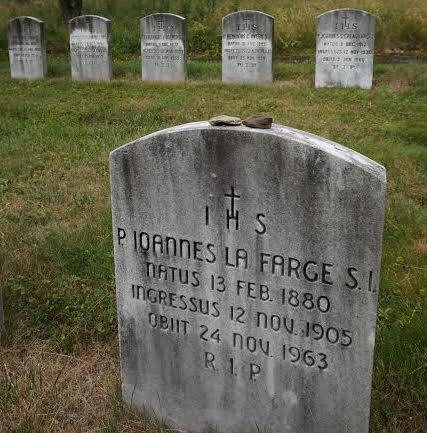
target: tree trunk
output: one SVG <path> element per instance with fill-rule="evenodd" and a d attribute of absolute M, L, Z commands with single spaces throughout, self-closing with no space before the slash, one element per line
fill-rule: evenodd
<path fill-rule="evenodd" d="M 75 17 L 81 15 L 82 7 L 82 0 L 59 0 L 59 3 L 64 24 L 68 24 L 68 23 L 70 19 Z"/>

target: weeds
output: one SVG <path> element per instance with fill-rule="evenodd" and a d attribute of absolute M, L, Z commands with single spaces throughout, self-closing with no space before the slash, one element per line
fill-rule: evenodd
<path fill-rule="evenodd" d="M 299 0 L 190 0 L 110 0 L 106 1 L 94 0 L 85 0 L 83 13 L 102 15 L 112 20 L 112 49 L 114 57 L 139 54 L 140 48 L 139 19 L 146 15 L 157 12 L 170 12 L 179 14 L 187 18 L 187 33 L 188 53 L 191 58 L 221 58 L 221 18 L 231 12 L 247 9 L 259 10 L 275 16 L 275 49 L 274 54 L 278 59 L 287 56 L 310 56 L 314 55 L 317 16 L 328 10 L 344 7 L 353 7 L 369 11 L 377 15 L 376 34 L 376 53 L 397 54 L 414 52 L 421 55 L 427 46 L 427 16 L 424 0 L 412 0 L 410 6 L 403 0 L 312 0 L 303 2 Z M 57 0 L 34 1 L 28 0 L 17 2 L 13 0 L 4 0 L 0 6 L 0 60 L 7 57 L 7 20 L 19 15 L 33 15 L 45 21 L 47 45 L 48 52 L 58 54 L 68 52 L 68 29 L 62 25 Z"/>

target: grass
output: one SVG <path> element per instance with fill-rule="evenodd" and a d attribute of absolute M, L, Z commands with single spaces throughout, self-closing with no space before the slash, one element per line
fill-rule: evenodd
<path fill-rule="evenodd" d="M 83 13 L 102 15 L 112 20 L 112 46 L 114 56 L 136 55 L 140 50 L 139 19 L 146 15 L 157 12 L 174 12 L 187 18 L 188 36 L 188 53 L 191 58 L 219 58 L 221 54 L 221 23 L 222 17 L 233 11 L 248 9 L 260 10 L 275 16 L 275 57 L 280 58 L 287 56 L 313 56 L 315 47 L 316 16 L 324 12 L 335 8 L 354 7 L 368 11 L 377 15 L 376 32 L 376 53 L 390 55 L 406 54 L 424 56 L 427 48 L 427 12 L 424 0 L 307 0 L 303 2 L 299 0 L 83 0 Z M 68 29 L 61 22 L 58 0 L 2 0 L 0 7 L 0 59 L 7 57 L 7 20 L 19 15 L 33 15 L 46 22 L 47 50 L 51 53 L 66 53 L 68 49 Z"/>
<path fill-rule="evenodd" d="M 0 92 L 2 97 L 0 120 L 0 249 L 6 320 L 0 343 L 0 430 L 23 433 L 87 431 L 114 432 L 166 432 L 166 427 L 146 416 L 138 415 L 122 405 L 120 395 L 109 193 L 108 154 L 110 150 L 148 133 L 177 124 L 203 119 L 222 113 L 243 117 L 256 112 L 269 112 L 277 122 L 308 131 L 339 142 L 364 154 L 386 166 L 388 174 L 388 190 L 371 417 L 371 431 L 375 433 L 421 433 L 427 430 L 427 232 L 427 151 L 426 147 L 427 65 L 375 65 L 375 88 L 371 91 L 352 89 L 313 89 L 313 64 L 288 64 L 277 62 L 275 68 L 276 83 L 264 86 L 224 85 L 220 82 L 220 62 L 189 61 L 189 77 L 186 83 L 168 84 L 141 82 L 138 58 L 118 59 L 114 64 L 115 79 L 110 83 L 70 82 L 68 57 L 56 55 L 49 63 L 49 79 L 29 82 L 9 80 L 7 62 L 0 62 Z"/>

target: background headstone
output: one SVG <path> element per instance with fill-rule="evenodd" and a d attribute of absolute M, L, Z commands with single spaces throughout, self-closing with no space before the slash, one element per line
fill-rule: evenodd
<path fill-rule="evenodd" d="M 110 24 L 110 20 L 103 17 L 92 15 L 83 15 L 70 20 L 70 51 L 72 76 L 73 80 L 110 80 L 112 76 L 112 67 L 110 43 L 110 37 L 111 33 Z"/>
<path fill-rule="evenodd" d="M 327 12 L 318 17 L 316 45 L 316 62 L 315 83 L 316 87 L 357 87 L 367 89 L 372 88 L 375 27 L 375 16 L 367 12 L 353 9 L 340 9 Z"/>
<path fill-rule="evenodd" d="M 137 408 L 148 407 L 169 424 L 193 432 L 249 433 L 268 432 L 316 433 L 368 433 L 371 383 L 385 199 L 385 169 L 362 155 L 322 138 L 297 130 L 276 125 L 267 130 L 236 126 L 212 126 L 207 122 L 196 122 L 157 132 L 117 149 L 110 154 L 111 191 L 115 264 L 123 395 L 126 402 Z"/>
<path fill-rule="evenodd" d="M 186 23 L 185 18 L 177 15 L 166 13 L 157 13 L 140 19 L 141 41 L 142 73 L 142 80 L 176 81 L 184 81 L 186 76 Z"/>
<path fill-rule="evenodd" d="M 36 18 L 27 16 L 21 16 L 10 20 L 8 26 L 8 43 L 10 67 L 11 78 L 26 78 L 30 79 L 37 78 L 42 78 L 46 76 L 47 70 L 46 51 L 44 29 L 44 22 Z"/>
<path fill-rule="evenodd" d="M 241 82 L 258 83 L 271 82 L 273 79 L 273 48 L 274 18 L 264 13 L 256 11 L 239 11 L 223 17 L 222 22 L 222 81 L 227 82 Z"/>

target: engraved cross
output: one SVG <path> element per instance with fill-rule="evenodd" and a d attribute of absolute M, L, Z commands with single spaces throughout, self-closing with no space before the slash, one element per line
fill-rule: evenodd
<path fill-rule="evenodd" d="M 346 12 L 342 18 L 344 21 L 344 25 L 346 28 L 347 24 L 347 20 L 350 18 L 347 14 Z"/>
<path fill-rule="evenodd" d="M 157 24 L 157 29 L 159 30 L 163 30 L 164 28 L 164 22 L 163 18 L 159 18 L 156 20 Z"/>
<path fill-rule="evenodd" d="M 235 200 L 240 198 L 241 196 L 236 193 L 233 186 L 231 186 L 231 192 L 229 193 L 224 194 L 224 196 L 230 198 L 231 205 L 231 209 L 227 209 L 226 221 L 227 223 L 227 229 L 231 228 L 230 227 L 230 221 L 234 219 L 235 225 L 235 229 L 238 230 L 239 228 L 239 211 L 235 211 Z"/>
<path fill-rule="evenodd" d="M 250 19 L 248 18 L 246 18 L 242 21 L 244 21 L 244 26 L 247 30 L 250 26 Z"/>

